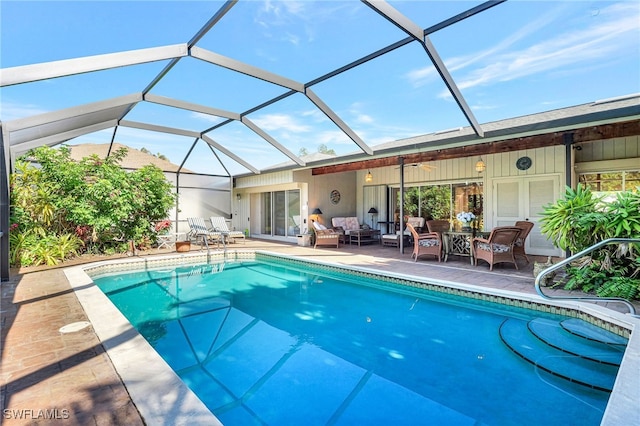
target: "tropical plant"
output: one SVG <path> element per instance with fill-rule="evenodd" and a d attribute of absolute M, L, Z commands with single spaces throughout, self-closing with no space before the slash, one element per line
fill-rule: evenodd
<path fill-rule="evenodd" d="M 553 241 L 554 245 L 564 250 L 569 250 L 573 252 L 578 252 L 588 247 L 598 240 L 592 235 L 593 223 L 589 219 L 589 215 L 596 212 L 599 199 L 593 195 L 589 188 L 580 185 L 574 190 L 567 186 L 564 198 L 559 200 L 554 204 L 544 207 L 541 232 Z"/>
<path fill-rule="evenodd" d="M 124 171 L 119 164 L 127 154 L 127 148 L 119 149 L 104 160 L 94 155 L 75 162 L 70 156 L 70 150 L 65 147 L 58 149 L 39 147 L 16 162 L 15 171 L 11 176 L 11 200 L 12 208 L 11 223 L 18 225 L 11 233 L 11 253 L 12 265 L 52 264 L 83 252 L 108 253 L 126 250 L 129 242 L 133 241 L 138 245 L 149 246 L 156 238 L 155 223 L 166 218 L 175 201 L 171 186 L 160 169 L 152 164 L 131 172 Z M 34 168 L 32 161 L 40 166 Z"/>
<path fill-rule="evenodd" d="M 601 241 L 611 238 L 640 238 L 640 190 L 617 192 L 615 198 L 605 202 L 602 197 L 596 197 L 588 188 L 581 185 L 574 190 L 567 186 L 564 198 L 544 208 L 541 232 L 554 242 L 557 247 L 577 253 Z M 594 292 L 600 296 L 615 296 L 629 298 L 640 298 L 640 247 L 636 244 L 626 244 L 616 245 L 612 244 L 594 251 L 567 267 L 568 280 L 565 285 L 566 289 L 581 289 L 587 292 Z"/>

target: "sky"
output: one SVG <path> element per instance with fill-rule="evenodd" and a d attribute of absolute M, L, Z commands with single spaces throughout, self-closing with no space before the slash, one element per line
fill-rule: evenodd
<path fill-rule="evenodd" d="M 390 141 L 469 125 L 422 46 L 414 41 L 357 67 L 315 84 L 316 79 L 408 36 L 359 1 L 239 1 L 195 46 L 308 85 L 369 147 Z M 640 1 L 522 1 L 512 0 L 432 33 L 429 37 L 477 121 L 481 124 L 640 92 Z M 215 1 L 0 1 L 0 67 L 5 68 L 189 42 L 224 3 Z M 289 90 L 191 57 L 183 58 L 150 92 L 154 94 L 236 113 L 250 112 L 246 116 L 280 144 L 297 156 L 303 149 L 311 153 L 324 146 L 340 155 L 359 151 L 359 147 L 302 94 L 296 94 L 251 113 L 251 109 Z M 141 92 L 161 71 L 168 61 L 156 62 L 10 86 L 0 87 L 0 118 L 3 122 Z M 216 158 L 206 144 L 193 138 L 119 127 L 115 141 L 165 155 L 177 165 L 189 154 L 184 166 L 195 172 L 217 174 L 242 174 L 248 170 L 218 151 Z M 206 134 L 259 169 L 286 162 L 288 158 L 237 120 Z M 129 120 L 199 132 L 225 121 L 221 118 L 141 101 L 125 118 Z M 421 28 L 428 28 L 482 3 L 463 1 L 388 1 L 396 9 Z M 74 139 L 68 143 L 110 143 L 112 128 Z"/>

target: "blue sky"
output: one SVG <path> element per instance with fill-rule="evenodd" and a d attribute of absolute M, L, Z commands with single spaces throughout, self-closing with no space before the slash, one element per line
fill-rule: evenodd
<path fill-rule="evenodd" d="M 429 36 L 479 123 L 485 123 L 640 92 L 640 1 L 517 1 L 509 1 Z M 404 33 L 362 3 L 357 1 L 240 1 L 196 46 L 306 84 L 335 69 L 406 37 Z M 3 68 L 182 43 L 189 41 L 223 3 L 211 1 L 43 1 L 1 1 L 0 64 Z M 389 141 L 469 125 L 443 83 L 422 47 L 416 41 L 310 88 L 370 146 Z M 0 118 L 4 121 L 141 92 L 167 63 L 159 62 L 0 88 Z M 150 93 L 238 113 L 242 113 L 288 90 L 193 58 L 184 58 Z M 341 154 L 358 151 L 358 147 L 303 95 L 297 94 L 247 116 L 295 155 L 303 148 L 313 153 L 321 143 Z M 289 160 L 240 123 L 232 123 L 207 134 L 260 169 Z M 220 122 L 221 118 L 140 102 L 125 119 L 201 132 Z M 116 136 L 118 142 L 164 154 L 177 164 L 181 163 L 194 139 L 121 127 Z M 482 2 L 450 1 L 389 1 L 391 5 L 424 29 L 477 5 Z M 185 165 L 193 171 L 212 173 L 242 173 L 247 170 L 220 154 L 225 167 L 220 166 L 203 142 L 199 142 Z M 86 135 L 72 143 L 108 143 L 113 135 L 111 130 Z"/>

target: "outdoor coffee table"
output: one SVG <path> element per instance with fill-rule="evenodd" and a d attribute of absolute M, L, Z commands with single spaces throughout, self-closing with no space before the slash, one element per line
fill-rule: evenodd
<path fill-rule="evenodd" d="M 362 229 L 358 230 L 351 230 L 349 233 L 349 244 L 357 243 L 359 247 L 361 244 L 376 243 L 380 242 L 380 231 L 371 229 Z"/>

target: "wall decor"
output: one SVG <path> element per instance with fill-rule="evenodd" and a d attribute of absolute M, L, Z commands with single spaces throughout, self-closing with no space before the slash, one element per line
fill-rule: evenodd
<path fill-rule="evenodd" d="M 330 194 L 330 199 L 332 203 L 333 204 L 337 204 L 340 202 L 341 196 L 340 191 L 333 189 Z"/>
<path fill-rule="evenodd" d="M 532 161 L 530 157 L 524 156 L 525 157 L 520 157 L 516 162 L 516 167 L 520 170 L 526 170 L 530 168 L 532 164 Z"/>

